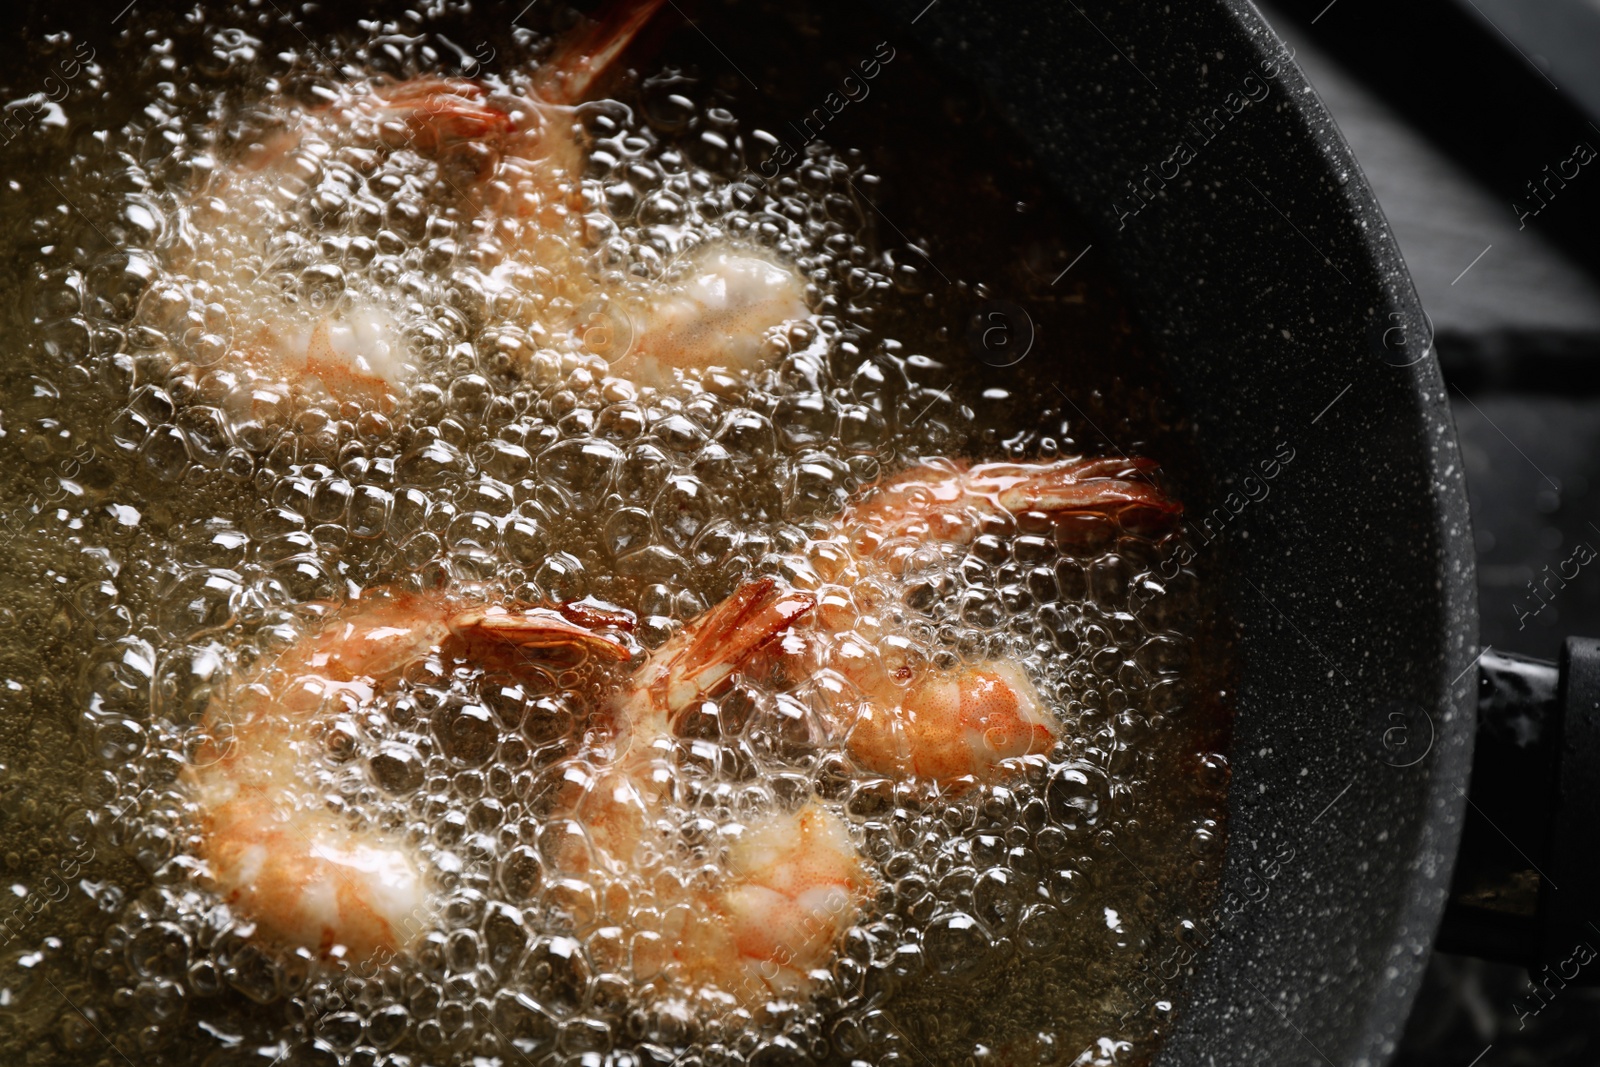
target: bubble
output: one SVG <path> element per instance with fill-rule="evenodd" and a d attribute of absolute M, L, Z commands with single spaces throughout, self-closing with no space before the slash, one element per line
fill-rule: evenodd
<path fill-rule="evenodd" d="M 424 774 L 423 761 L 414 747 L 398 742 L 385 742 L 369 762 L 375 782 L 395 796 L 404 796 L 419 788 L 422 783 Z"/>
<path fill-rule="evenodd" d="M 985 952 L 990 946 L 990 935 L 973 916 L 957 912 L 934 919 L 924 935 L 923 944 L 930 963 L 944 978 L 959 979 L 981 966 Z"/>

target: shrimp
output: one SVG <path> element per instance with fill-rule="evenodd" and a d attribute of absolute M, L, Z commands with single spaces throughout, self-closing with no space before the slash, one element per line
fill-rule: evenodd
<path fill-rule="evenodd" d="M 554 657 L 586 657 L 605 664 L 629 659 L 629 646 L 596 628 L 616 619 L 578 605 L 510 610 L 464 604 L 442 594 L 398 594 L 345 605 L 209 714 L 215 734 L 184 774 L 201 815 L 200 854 L 213 889 L 271 940 L 314 950 L 322 956 L 362 960 L 407 951 L 427 928 L 433 900 L 428 875 L 414 849 L 397 835 L 351 824 L 323 809 L 299 807 L 292 800 L 302 787 L 301 754 L 322 708 L 341 701 L 363 704 L 409 664 L 435 651 L 514 673 Z M 854 923 L 874 884 L 841 819 L 813 798 L 794 812 L 770 811 L 753 820 L 729 850 L 723 870 L 711 885 L 674 879 L 654 900 L 657 925 L 632 931 L 641 996 L 694 990 L 700 1000 L 754 1006 L 776 995 L 804 996 L 843 932 Z M 814 606 L 814 598 L 769 580 L 752 584 L 689 624 L 626 677 L 609 705 L 616 726 L 613 763 L 565 804 L 599 852 L 565 857 L 591 879 L 619 885 L 656 871 L 672 850 L 655 817 L 674 777 L 669 757 L 671 731 L 680 713 L 717 692 Z"/>
<path fill-rule="evenodd" d="M 670 955 L 673 977 L 706 995 L 719 996 L 751 1009 L 777 998 L 803 998 L 815 988 L 815 970 L 827 967 L 843 934 L 855 923 L 874 884 L 841 819 L 813 798 L 794 814 L 772 813 L 752 827 L 730 848 L 725 867 L 726 887 L 708 903 L 710 911 L 697 915 L 686 905 L 673 914 L 680 924 Z"/>
<path fill-rule="evenodd" d="M 543 656 L 583 653 L 604 661 L 626 660 L 628 647 L 571 620 L 583 614 L 535 608 L 518 611 L 460 605 L 439 594 L 400 594 L 356 601 L 339 609 L 207 711 L 211 737 L 183 773 L 199 813 L 199 852 L 212 887 L 233 909 L 273 941 L 311 949 L 323 957 L 364 960 L 405 951 L 426 926 L 431 909 L 429 878 L 414 848 L 399 835 L 355 824 L 320 807 L 303 806 L 296 798 L 305 791 L 302 764 L 323 708 L 343 703 L 363 705 L 406 666 L 437 649 L 479 663 L 502 663 L 512 668 Z"/>
<path fill-rule="evenodd" d="M 691 890 L 653 902 L 665 919 L 659 929 L 638 931 L 635 964 L 661 992 L 753 1008 L 777 997 L 803 997 L 814 987 L 813 971 L 826 966 L 841 935 L 854 924 L 875 884 L 839 817 L 812 797 L 795 812 L 769 811 L 751 823 L 729 850 L 719 884 L 709 892 Z M 672 727 L 684 711 L 716 693 L 741 670 L 759 662 L 767 649 L 815 606 L 815 598 L 769 578 L 754 581 L 691 622 L 643 663 L 613 703 L 617 732 L 613 767 L 594 782 L 578 810 L 595 846 L 615 872 L 636 875 L 667 850 L 651 817 L 672 782 L 668 756 Z"/>
<path fill-rule="evenodd" d="M 935 667 L 892 622 L 886 589 L 930 550 L 970 544 L 986 525 L 1029 512 L 1057 519 L 1093 513 L 1135 522 L 1141 515 L 1166 523 L 1182 510 L 1141 477 L 1155 466 L 1143 459 L 1066 459 L 1054 462 L 965 464 L 942 459 L 908 470 L 873 487 L 839 516 L 833 535 L 811 544 L 807 560 L 795 562 L 796 579 L 813 586 L 817 607 L 784 668 L 794 677 L 813 678 L 826 716 L 846 735 L 847 748 L 862 767 L 888 776 L 926 780 L 955 787 L 996 778 L 1018 758 L 1047 752 L 1060 735 L 1060 725 L 1025 671 L 1017 664 L 993 660 L 947 668 Z"/>
<path fill-rule="evenodd" d="M 547 127 L 531 155 L 524 150 L 530 138 L 501 138 L 491 154 L 500 162 L 473 187 L 480 227 L 492 235 L 507 258 L 487 274 L 489 289 L 516 292 L 530 298 L 530 332 L 546 343 L 605 359 L 611 375 L 658 388 L 671 385 L 678 376 L 715 368 L 746 372 L 763 364 L 763 339 L 774 330 L 811 317 L 803 275 L 769 249 L 715 240 L 687 252 L 675 266 L 678 280 L 637 293 L 605 287 L 587 276 L 580 255 L 587 243 L 580 230 L 582 203 L 577 184 L 586 160 L 574 136 L 570 101 L 582 100 L 593 84 L 593 71 L 613 59 L 625 42 L 653 13 L 663 0 L 631 0 L 634 5 L 603 38 L 600 31 L 565 53 L 575 58 L 550 65 L 535 85 L 539 100 L 526 105 Z M 486 141 L 494 143 L 498 134 L 486 125 Z"/>

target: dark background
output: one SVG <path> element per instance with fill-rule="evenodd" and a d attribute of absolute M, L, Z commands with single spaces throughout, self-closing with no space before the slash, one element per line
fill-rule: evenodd
<path fill-rule="evenodd" d="M 1578 0 L 1465 0 L 1395 4 L 1350 0 L 1281 2 L 1262 11 L 1287 42 L 1347 137 L 1393 228 L 1432 323 L 1465 461 L 1477 554 L 1482 644 L 1553 660 L 1565 634 L 1600 636 L 1600 558 L 1580 566 L 1600 539 L 1600 159 L 1563 184 L 1551 184 L 1542 210 L 1526 189 L 1571 157 L 1579 141 L 1600 149 L 1600 7 Z M 1536 1000 L 1520 967 L 1436 953 L 1396 1062 L 1413 1067 L 1591 1064 L 1600 1050 L 1600 990 L 1571 986 Z"/>

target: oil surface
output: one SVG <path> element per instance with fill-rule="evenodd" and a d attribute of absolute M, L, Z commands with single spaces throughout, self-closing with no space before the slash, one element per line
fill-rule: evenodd
<path fill-rule="evenodd" d="M 717 861 L 751 813 L 815 797 L 841 816 L 880 887 L 812 996 L 750 1010 L 646 996 L 615 925 L 596 924 L 595 886 L 560 865 L 563 782 L 606 758 L 605 679 L 581 674 L 528 678 L 432 658 L 409 669 L 369 705 L 330 716 L 304 747 L 304 803 L 410 836 L 441 898 L 423 947 L 375 967 L 342 966 L 259 943 L 199 877 L 194 800 L 182 780 L 229 685 L 305 634 L 316 603 L 379 586 L 462 589 L 492 600 L 551 603 L 593 596 L 632 611 L 647 649 L 755 576 L 786 573 L 859 489 L 927 457 L 1038 459 L 1123 452 L 1157 458 L 1174 497 L 1198 481 L 1186 434 L 1093 258 L 1068 268 L 1088 242 L 992 115 L 895 37 L 848 13 L 743 7 L 695 14 L 713 43 L 667 13 L 606 101 L 580 106 L 584 210 L 538 224 L 559 268 L 511 290 L 493 281 L 522 239 L 477 223 L 478 163 L 394 146 L 359 157 L 336 137 L 282 169 L 251 170 L 249 147 L 306 127 L 351 83 L 443 73 L 521 92 L 571 13 L 430 9 L 359 24 L 316 13 L 292 22 L 271 5 L 167 17 L 132 10 L 115 41 L 40 40 L 38 53 L 63 95 L 21 110 L 0 216 L 7 293 L 0 450 L 0 789 L 6 937 L 0 948 L 0 1059 L 26 1064 L 867 1063 L 1136 1064 L 1152 1057 L 1175 1009 L 1179 983 L 1158 968 L 1209 914 L 1224 846 L 1226 673 L 1201 574 L 1162 568 L 1166 534 L 1103 522 L 1003 524 L 895 585 L 895 619 L 931 657 L 1021 664 L 1065 727 L 1057 747 L 994 783 L 947 791 L 874 775 L 803 719 L 805 701 L 769 680 L 746 679 L 681 726 L 666 809 L 682 870 Z M 612 376 L 605 361 L 540 333 L 552 307 L 669 282 L 688 250 L 711 240 L 760 249 L 804 273 L 811 317 L 763 343 L 767 369 L 647 387 Z M 418 377 L 384 402 L 340 402 L 237 357 L 264 320 L 285 331 L 355 307 L 377 308 Z"/>

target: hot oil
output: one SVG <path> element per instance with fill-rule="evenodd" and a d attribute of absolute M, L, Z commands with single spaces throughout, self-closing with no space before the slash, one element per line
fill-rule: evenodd
<path fill-rule="evenodd" d="M 685 722 L 662 820 L 674 827 L 664 867 L 689 883 L 757 813 L 815 796 L 843 817 L 879 888 L 812 996 L 752 1010 L 687 998 L 639 973 L 619 924 L 597 925 L 609 883 L 561 867 L 565 783 L 611 754 L 605 697 L 621 675 L 486 672 L 438 655 L 414 666 L 367 707 L 334 709 L 298 738 L 303 804 L 410 837 L 438 890 L 428 936 L 414 954 L 343 966 L 264 944 L 203 885 L 195 858 L 198 814 L 184 778 L 230 690 L 304 635 L 320 602 L 376 586 L 465 589 L 487 598 L 546 603 L 595 596 L 637 613 L 639 642 L 651 648 L 755 575 L 784 573 L 856 491 L 925 457 L 1032 459 L 1123 452 L 1160 459 L 1169 493 L 1201 484 L 1188 437 L 1097 258 L 1074 259 L 1090 242 L 991 114 L 889 31 L 824 7 L 808 13 L 743 8 L 696 17 L 743 69 L 681 25 L 636 60 L 643 77 L 578 113 L 589 155 L 583 212 L 542 222 L 560 267 L 519 298 L 486 283 L 509 240 L 474 228 L 472 166 L 390 146 L 359 174 L 332 148 L 279 182 L 239 169 L 250 146 L 308 123 L 349 78 L 445 73 L 522 88 L 555 27 L 510 28 L 510 14 L 430 13 L 363 30 L 227 10 L 173 23 L 133 10 L 122 46 L 80 66 L 59 123 L 48 113 L 11 147 L 27 160 L 4 196 L 11 350 L 4 364 L 4 669 L 5 871 L 19 908 L 0 953 L 0 1040 L 8 1062 L 296 1063 L 633 1062 L 1140 1063 L 1155 1053 L 1181 991 L 1166 962 L 1202 942 L 1224 846 L 1226 667 L 1203 567 L 1173 569 L 1167 534 L 1097 522 L 1005 526 L 900 581 L 895 616 L 933 658 L 1021 663 L 1066 727 L 1055 751 L 993 784 L 948 791 L 872 775 L 815 730 L 797 732 L 772 678 L 748 678 Z M 551 351 L 538 329 L 550 302 L 660 285 L 691 245 L 714 238 L 768 250 L 806 273 L 812 320 L 766 342 L 767 370 L 651 388 L 618 380 L 593 354 Z M 375 310 L 422 371 L 401 397 L 365 405 L 281 387 L 281 376 L 229 356 L 266 319 L 298 327 L 356 307 Z M 627 333 L 627 317 L 596 301 L 597 327 Z M 40 47 L 45 57 L 83 56 L 68 38 Z"/>

